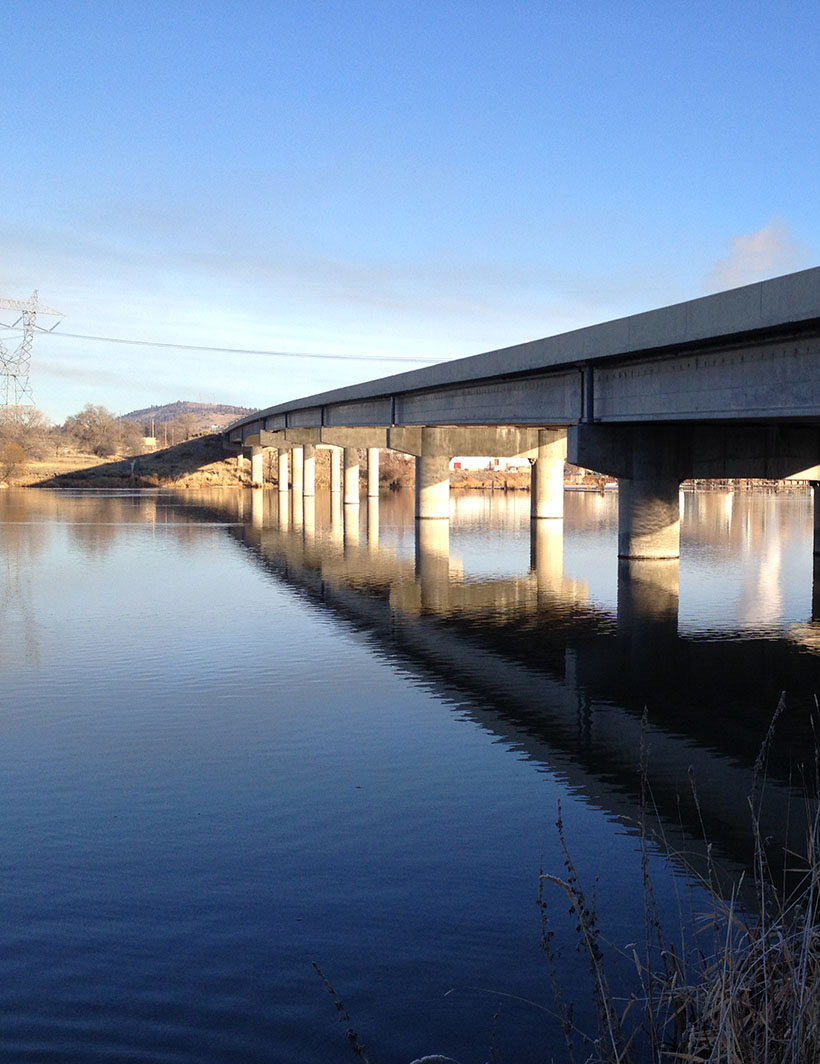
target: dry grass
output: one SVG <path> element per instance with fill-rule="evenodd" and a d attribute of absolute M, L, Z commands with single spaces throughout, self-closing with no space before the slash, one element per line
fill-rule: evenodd
<path fill-rule="evenodd" d="M 812 778 L 804 778 L 807 836 L 803 854 L 789 853 L 780 882 L 766 857 L 769 841 L 759 835 L 760 813 L 765 801 L 767 760 L 776 721 L 783 708 L 782 698 L 756 763 L 754 788 L 749 800 L 750 822 L 755 841 L 754 879 L 756 904 L 742 909 L 735 901 L 740 884 L 727 896 L 719 887 L 706 838 L 706 872 L 689 871 L 703 889 L 704 911 L 677 929 L 674 943 L 667 936 L 657 907 L 649 866 L 649 852 L 660 825 L 652 800 L 645 743 L 641 752 L 642 808 L 641 837 L 645 910 L 645 938 L 642 957 L 634 948 L 631 956 L 637 976 L 636 991 L 625 1001 L 612 992 L 607 972 L 608 944 L 599 929 L 594 898 L 582 885 L 568 845 L 559 804 L 557 826 L 566 872 L 561 876 L 541 870 L 538 895 L 542 918 L 542 947 L 547 959 L 555 1003 L 554 1011 L 535 1001 L 533 1006 L 560 1018 L 568 1064 L 820 1064 L 820 743 L 815 748 Z M 551 924 L 552 901 L 548 894 L 570 900 L 580 948 L 589 960 L 598 1030 L 584 1033 L 576 1027 L 573 1004 L 566 1000 Z M 367 1056 L 342 1002 L 317 965 L 313 965 L 334 1000 L 354 1055 L 367 1064 Z M 433 1054 L 412 1064 L 428 1064 L 451 1059 Z M 695 782 L 690 773 L 693 796 L 699 810 Z"/>
<path fill-rule="evenodd" d="M 817 798 L 820 774 L 815 753 L 814 780 L 805 783 L 807 836 L 804 854 L 790 853 L 787 872 L 778 883 L 767 860 L 767 841 L 759 836 L 760 810 L 765 798 L 765 774 L 772 727 L 757 760 L 755 789 L 750 799 L 750 820 L 755 839 L 755 883 L 757 904 L 754 913 L 744 912 L 717 888 L 710 859 L 705 878 L 700 877 L 709 908 L 691 927 L 681 927 L 677 946 L 667 939 L 656 907 L 648 865 L 649 813 L 642 827 L 646 924 L 644 956 L 633 953 L 640 988 L 623 1007 L 612 995 L 606 976 L 604 947 L 593 907 L 581 885 L 567 845 L 559 808 L 558 827 L 567 873 L 564 878 L 542 872 L 540 896 L 543 924 L 543 947 L 548 959 L 556 1003 L 565 1034 L 568 1060 L 596 1064 L 673 1064 L 816 1064 L 820 1059 L 820 821 Z M 545 886 L 556 885 L 571 899 L 581 946 L 591 961 L 598 1031 L 586 1036 L 575 1029 L 571 1007 L 564 1002 L 550 928 Z M 644 809 L 649 811 L 652 801 L 643 754 Z"/>

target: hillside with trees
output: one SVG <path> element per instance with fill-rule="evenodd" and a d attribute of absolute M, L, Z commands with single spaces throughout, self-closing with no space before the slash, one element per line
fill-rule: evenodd
<path fill-rule="evenodd" d="M 51 423 L 38 408 L 27 405 L 0 407 L 0 485 L 34 483 L 68 471 L 84 469 L 108 460 L 136 457 L 157 448 L 177 446 L 203 434 L 216 432 L 251 410 L 235 406 L 178 401 L 134 411 L 119 417 L 103 406 L 89 403 L 59 426 Z"/>

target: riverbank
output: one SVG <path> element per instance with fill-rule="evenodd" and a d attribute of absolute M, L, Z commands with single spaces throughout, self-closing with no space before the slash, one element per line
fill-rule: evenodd
<path fill-rule="evenodd" d="M 182 443 L 143 455 L 102 458 L 92 454 L 66 453 L 43 460 L 31 460 L 15 472 L 10 484 L 0 481 L 0 487 L 106 488 L 121 487 L 194 489 L 208 487 L 247 487 L 251 485 L 250 461 L 223 451 L 221 435 L 212 434 L 192 438 Z M 450 471 L 450 483 L 453 490 L 478 491 L 530 491 L 530 468 L 519 469 L 455 469 Z M 412 489 L 415 481 L 415 467 L 412 457 L 385 451 L 380 462 L 380 482 L 384 489 Z M 724 480 L 684 482 L 683 489 L 714 490 L 806 491 L 807 487 L 803 482 L 775 481 Z M 565 486 L 570 489 L 600 492 L 618 487 L 614 478 L 579 470 L 565 476 Z M 328 487 L 330 482 L 329 450 L 318 450 L 316 458 L 316 487 Z M 277 485 L 278 468 L 275 451 L 266 454 L 264 473 L 266 485 Z M 362 452 L 362 470 L 366 462 Z"/>

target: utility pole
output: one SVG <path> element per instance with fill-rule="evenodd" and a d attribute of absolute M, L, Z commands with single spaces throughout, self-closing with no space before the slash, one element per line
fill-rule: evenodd
<path fill-rule="evenodd" d="M 25 301 L 0 298 L 0 309 L 20 312 L 19 316 L 8 328 L 14 329 L 21 325 L 23 334 L 21 342 L 13 352 L 9 352 L 4 343 L 0 339 L 0 406 L 19 406 L 28 404 L 33 405 L 34 401 L 29 379 L 31 356 L 35 331 L 52 331 L 59 322 L 55 323 L 51 330 L 45 330 L 36 325 L 37 313 L 63 317 L 62 313 L 39 303 L 37 289 L 31 298 Z"/>

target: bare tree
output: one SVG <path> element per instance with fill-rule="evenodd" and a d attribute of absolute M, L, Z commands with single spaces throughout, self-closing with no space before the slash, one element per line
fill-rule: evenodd
<path fill-rule="evenodd" d="M 84 452 L 106 457 L 116 453 L 120 442 L 120 427 L 114 415 L 102 405 L 86 404 L 80 412 L 67 418 L 65 424 L 66 429 L 77 447 Z"/>
<path fill-rule="evenodd" d="M 0 446 L 0 482 L 11 484 L 17 475 L 24 469 L 27 459 L 25 449 L 17 442 L 8 442 Z"/>
<path fill-rule="evenodd" d="M 28 458 L 40 459 L 45 457 L 49 450 L 49 442 L 50 424 L 45 416 L 38 408 L 28 405 L 11 405 L 0 408 L 0 449 L 11 442 L 20 446 Z"/>

